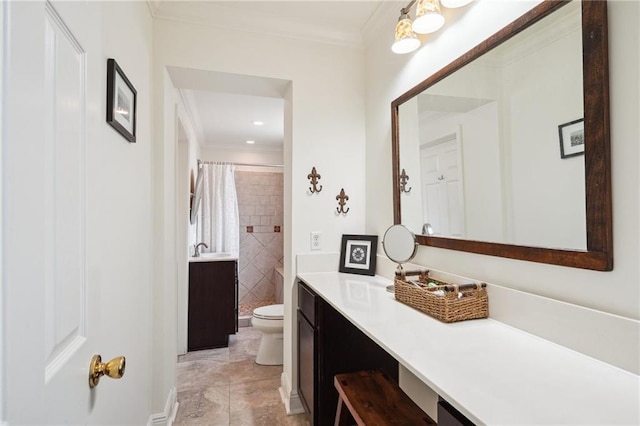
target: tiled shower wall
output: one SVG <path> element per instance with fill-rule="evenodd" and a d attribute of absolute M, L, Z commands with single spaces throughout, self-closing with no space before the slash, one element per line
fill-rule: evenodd
<path fill-rule="evenodd" d="M 236 171 L 235 176 L 240 222 L 239 283 L 239 304 L 262 304 L 275 301 L 275 267 L 283 263 L 283 240 L 281 231 L 283 227 L 283 173 Z"/>

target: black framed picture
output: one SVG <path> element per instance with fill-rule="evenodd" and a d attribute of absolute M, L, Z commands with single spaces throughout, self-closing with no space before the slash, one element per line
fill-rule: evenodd
<path fill-rule="evenodd" d="M 374 235 L 343 235 L 342 240 L 339 272 L 367 275 L 375 275 L 377 245 L 378 237 Z"/>
<path fill-rule="evenodd" d="M 584 154 L 584 119 L 579 119 L 563 124 L 559 125 L 559 137 L 561 154 L 561 158 L 567 158 L 579 155 Z"/>
<path fill-rule="evenodd" d="M 109 58 L 107 64 L 107 94 L 106 121 L 126 139 L 130 142 L 136 143 L 136 115 L 137 93 L 134 87 L 117 63 L 114 58 Z"/>

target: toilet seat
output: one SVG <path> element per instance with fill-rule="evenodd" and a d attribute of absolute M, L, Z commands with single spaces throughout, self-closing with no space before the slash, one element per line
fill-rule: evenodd
<path fill-rule="evenodd" d="M 284 304 L 275 304 L 256 308 L 253 312 L 253 317 L 258 319 L 269 320 L 283 320 L 284 316 Z"/>

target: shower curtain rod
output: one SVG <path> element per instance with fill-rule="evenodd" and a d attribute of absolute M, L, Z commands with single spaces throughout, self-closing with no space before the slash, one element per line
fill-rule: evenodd
<path fill-rule="evenodd" d="M 284 168 L 284 165 L 266 164 L 257 164 L 241 163 L 227 162 L 223 162 L 207 161 L 197 160 L 198 164 L 198 165 L 203 164 L 225 164 L 223 163 L 232 164 L 237 166 L 258 167 Z"/>

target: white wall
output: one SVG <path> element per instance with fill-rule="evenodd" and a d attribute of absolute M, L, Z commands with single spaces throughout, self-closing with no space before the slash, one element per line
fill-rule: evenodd
<path fill-rule="evenodd" d="M 609 41 L 611 117 L 612 179 L 613 186 L 614 270 L 610 272 L 597 272 L 472 254 L 422 246 L 414 262 L 442 270 L 635 319 L 640 318 L 640 290 L 638 260 L 640 253 L 638 242 L 639 228 L 638 217 L 639 197 L 638 150 L 639 128 L 638 81 L 640 57 L 638 21 L 640 2 L 609 1 Z M 442 34 L 429 38 L 430 42 L 413 54 L 402 56 L 392 54 L 389 47 L 394 21 L 391 16 L 386 28 L 380 28 L 378 37 L 366 48 L 367 85 L 367 232 L 382 234 L 392 222 L 391 151 L 391 135 L 389 106 L 391 101 L 468 50 L 529 9 L 533 4 L 524 2 L 494 2 L 485 0 L 472 3 L 461 17 Z M 637 346 L 638 342 L 628 343 Z"/>
<path fill-rule="evenodd" d="M 152 21 L 147 5 L 137 2 L 105 2 L 100 4 L 102 55 L 100 60 L 106 62 L 106 58 L 115 58 L 137 90 L 137 144 L 123 143 L 122 137 L 103 122 L 101 146 L 97 154 L 107 169 L 111 170 L 108 181 L 101 182 L 102 189 L 99 195 L 104 205 L 102 215 L 97 219 L 98 223 L 111 223 L 113 227 L 104 227 L 103 245 L 109 249 L 94 252 L 102 257 L 104 263 L 103 282 L 108 284 L 112 279 L 131 284 L 126 295 L 109 292 L 103 294 L 100 304 L 102 309 L 101 318 L 113 332 L 99 337 L 111 347 L 140 347 L 139 353 L 123 353 L 127 358 L 128 364 L 127 375 L 123 379 L 140 383 L 140 389 L 134 391 L 145 393 L 146 406 L 134 408 L 138 413 L 138 421 L 146 421 L 150 407 L 149 394 L 153 386 L 151 372 L 146 363 L 153 358 L 151 344 L 151 296 L 153 291 L 152 270 L 152 221 L 151 190 L 152 106 L 151 85 Z M 103 418 L 110 418 L 117 423 L 132 422 L 125 409 L 117 415 L 111 406 L 102 407 Z M 101 85 L 106 77 L 106 68 L 101 66 L 104 74 L 97 80 Z M 118 320 L 120 311 L 123 319 L 134 320 L 133 324 Z M 120 332 L 126 326 L 130 330 L 126 333 Z M 131 401 L 138 401 L 133 395 Z"/>
<path fill-rule="evenodd" d="M 516 244 L 586 250 L 586 221 L 584 175 L 584 156 L 561 159 L 557 126 L 583 117 L 582 92 L 583 80 L 576 77 L 576 69 L 582 66 L 581 32 L 577 28 L 562 37 L 519 57 L 503 69 L 502 80 L 504 88 L 503 111 L 508 117 L 509 128 L 504 129 L 505 138 L 504 143 L 510 143 L 510 158 L 512 181 L 513 237 Z M 534 73 L 536 81 L 544 81 L 544 84 L 527 84 L 530 80 L 522 77 Z M 567 64 L 562 67 L 548 67 L 548 61 Z M 543 103 L 548 99 L 554 99 L 547 106 Z"/>
<path fill-rule="evenodd" d="M 323 235 L 323 250 L 338 251 L 342 233 L 362 233 L 364 229 L 365 207 L 365 187 L 364 170 L 365 164 L 363 59 L 362 52 L 355 49 L 226 30 L 217 30 L 200 26 L 157 20 L 154 24 L 154 46 L 155 78 L 162 78 L 165 66 L 173 66 L 275 78 L 292 81 L 291 86 L 285 97 L 285 226 L 284 230 L 285 244 L 285 345 L 284 384 L 286 393 L 297 387 L 296 361 L 291 338 L 296 334 L 292 293 L 295 272 L 292 257 L 296 253 L 309 251 L 310 231 L 321 231 Z M 166 173 L 170 169 L 162 155 L 171 156 L 169 134 L 161 123 L 168 119 L 159 110 L 155 114 L 158 145 L 155 165 Z M 307 175 L 314 165 L 322 176 L 323 192 L 309 196 Z M 342 187 L 350 195 L 348 216 L 336 215 L 337 202 L 335 198 Z M 154 92 L 157 102 L 162 102 L 164 87 L 155 83 Z M 172 210 L 165 204 L 166 211 Z"/>
<path fill-rule="evenodd" d="M 421 168 L 420 147 L 420 124 L 417 97 L 403 104 L 399 108 L 399 133 L 402 140 L 409 142 L 400 144 L 399 158 L 400 157 L 399 173 L 404 169 L 409 177 L 406 187 L 406 191 L 411 188 L 410 192 L 405 192 L 400 194 L 402 223 L 409 229 L 416 234 L 420 234 L 425 219 L 423 209 L 423 198 L 420 172 Z"/>

